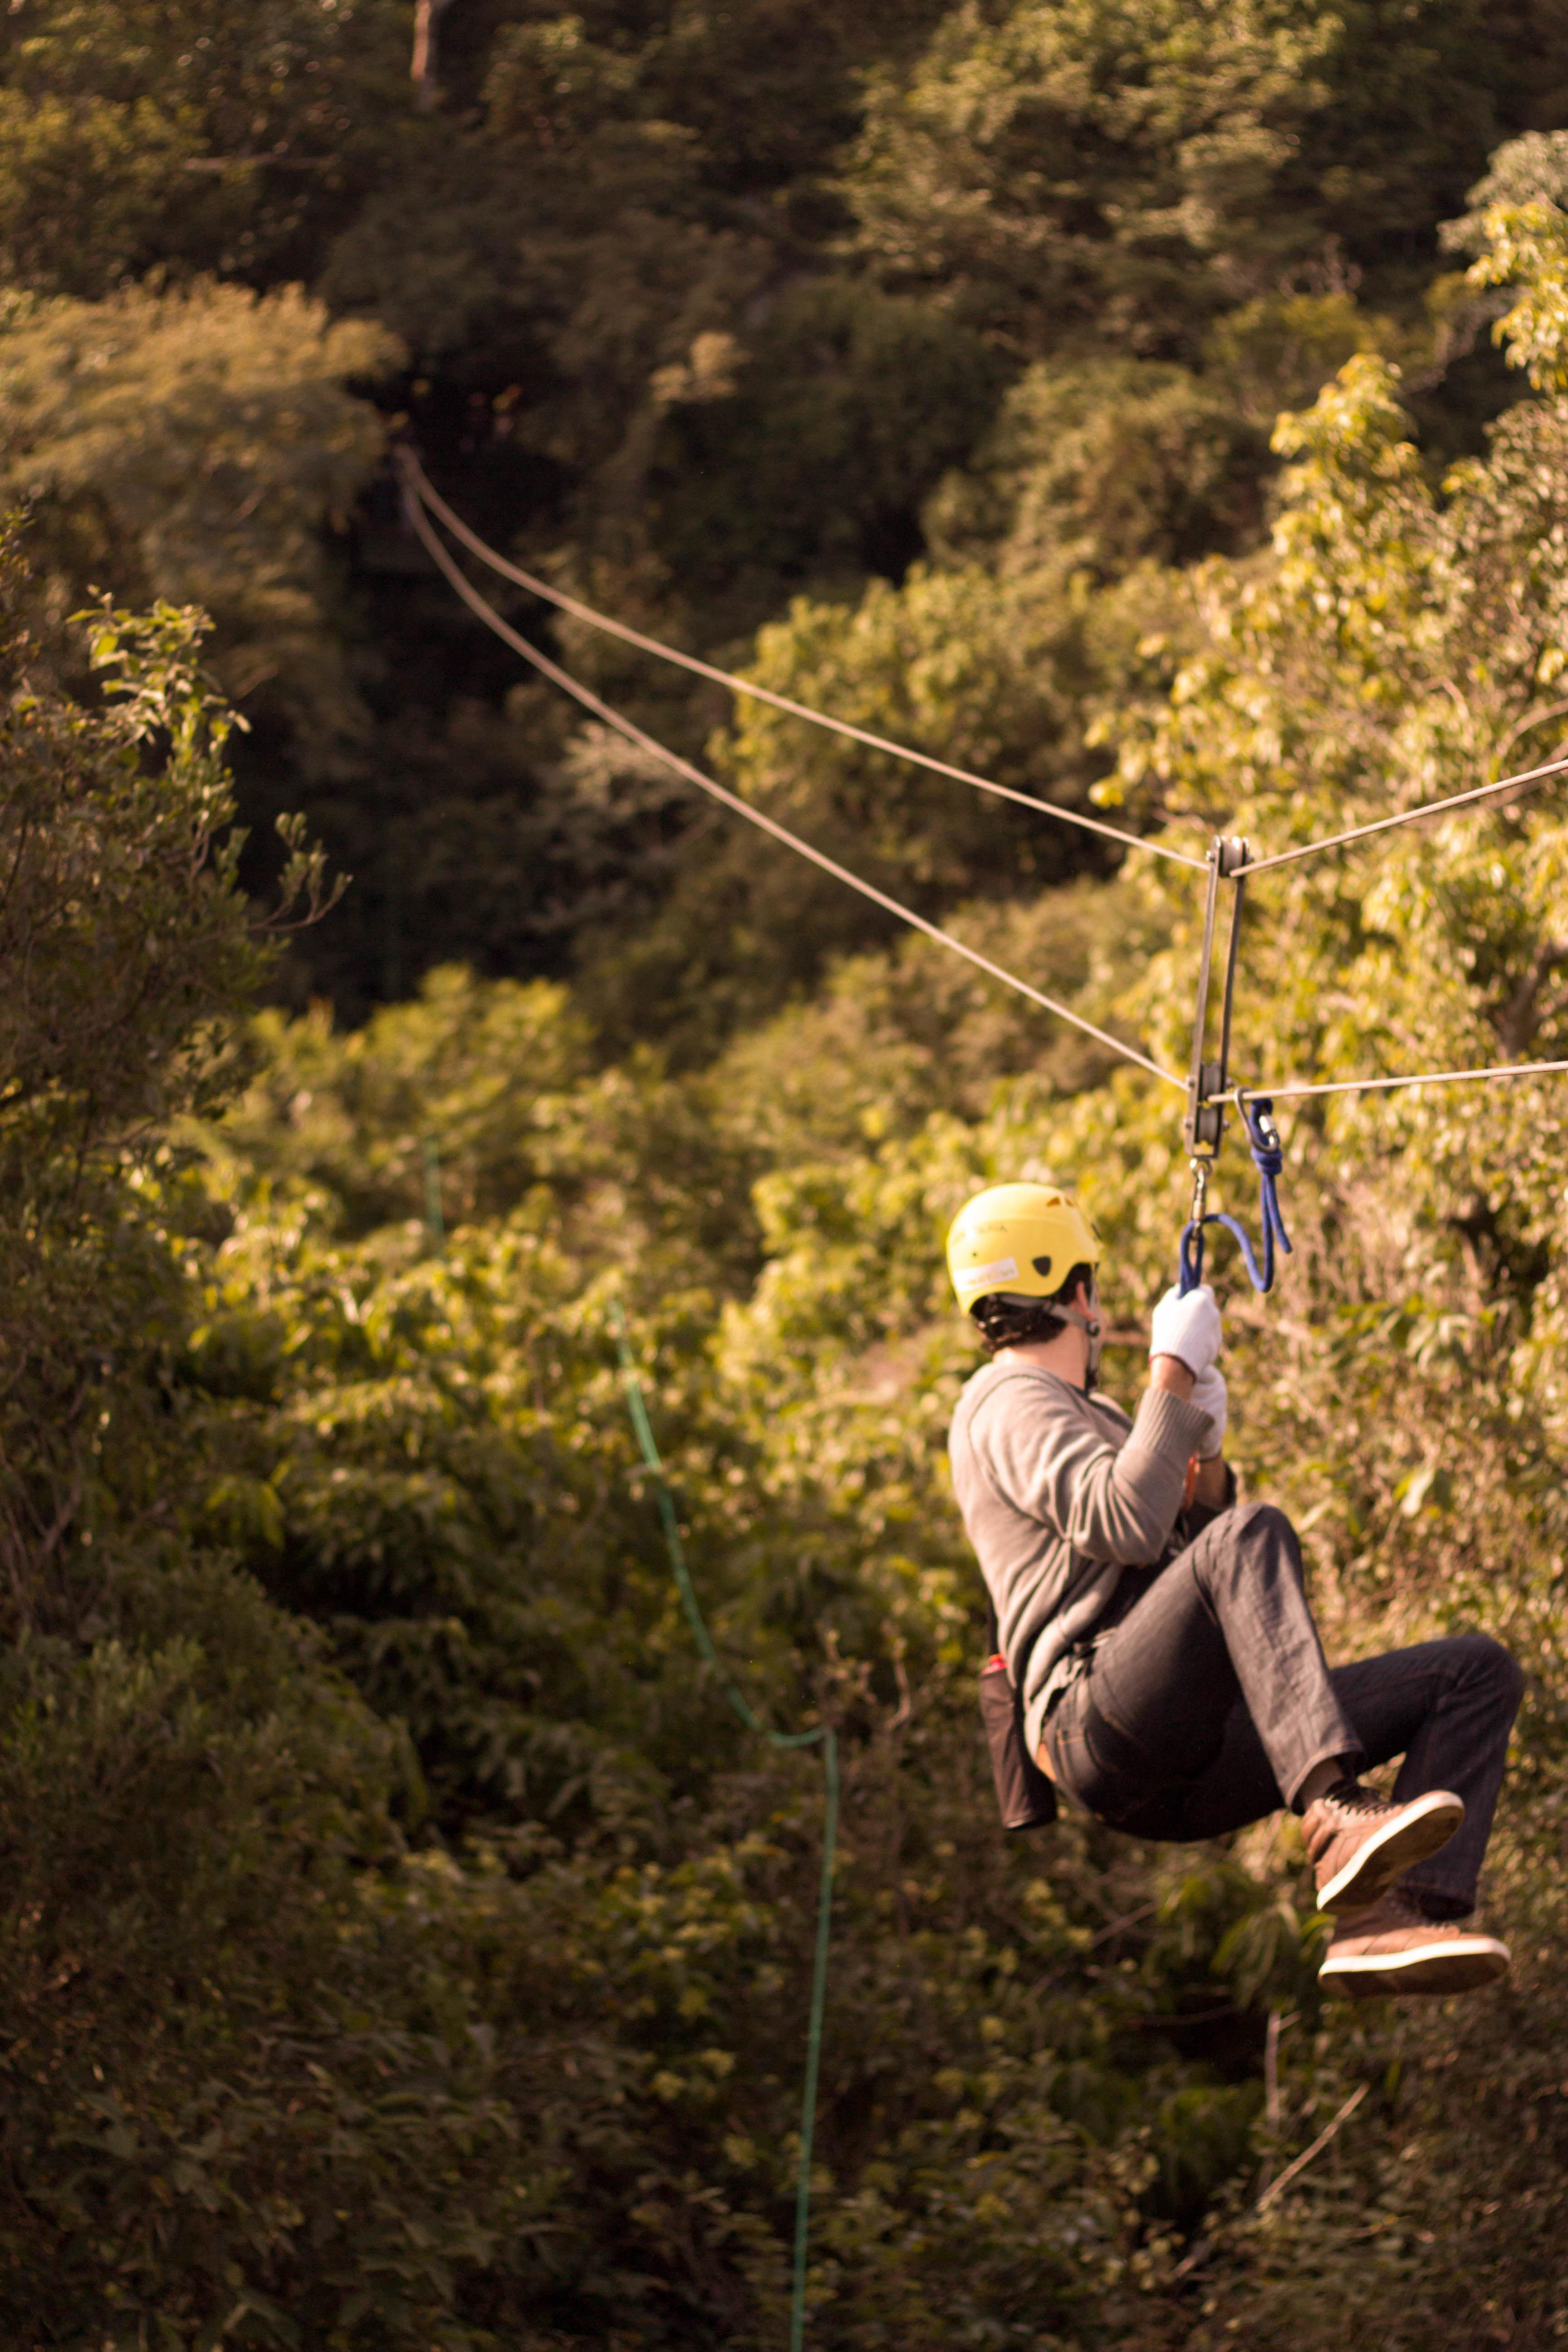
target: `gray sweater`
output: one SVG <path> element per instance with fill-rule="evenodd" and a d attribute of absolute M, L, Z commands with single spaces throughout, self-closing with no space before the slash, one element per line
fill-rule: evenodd
<path fill-rule="evenodd" d="M 1146 1391 L 1133 1422 L 1118 1406 L 1036 1366 L 990 1363 L 965 1384 L 952 1423 L 950 1447 L 955 1492 L 996 1612 L 1003 1652 L 1024 1698 L 1026 1738 L 1035 1755 L 1049 1702 L 1068 1677 L 1068 1649 L 1090 1629 L 1111 1601 L 1125 1567 L 1159 1561 L 1181 1509 L 1189 1459 L 1211 1444 L 1213 1424 L 1204 1411 L 1165 1391 Z"/>

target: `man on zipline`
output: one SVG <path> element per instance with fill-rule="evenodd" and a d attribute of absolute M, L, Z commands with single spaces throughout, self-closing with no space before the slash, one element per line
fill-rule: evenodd
<path fill-rule="evenodd" d="M 1286 1515 L 1268 1504 L 1236 1505 L 1235 1477 L 1221 1455 L 1227 1413 L 1220 1309 L 1208 1286 L 1163 1297 L 1152 1314 L 1150 1382 L 1134 1421 L 1095 1391 L 1100 1349 L 1098 1235 L 1078 1207 L 1055 1187 L 1011 1183 L 981 1193 L 963 1209 L 949 1234 L 948 1261 L 960 1304 L 977 1322 L 989 1360 L 964 1386 L 951 1429 L 955 1492 L 992 1598 L 1029 1753 L 1057 1785 L 1100 1820 L 1142 1838 L 1184 1842 L 1215 1838 L 1288 1805 L 1300 1816 L 1321 1907 L 1336 1918 L 1321 1976 L 1350 1994 L 1453 1993 L 1491 1982 L 1510 1966 L 1505 1944 L 1458 1924 L 1471 1912 L 1523 1678 L 1510 1654 L 1487 1636 L 1466 1634 L 1329 1669 L 1303 1589 L 1300 1544 Z M 1360 1784 L 1357 1773 L 1403 1755 L 1392 1801 Z"/>

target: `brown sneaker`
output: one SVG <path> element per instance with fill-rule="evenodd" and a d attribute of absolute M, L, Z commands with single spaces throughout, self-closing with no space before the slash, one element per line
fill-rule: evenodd
<path fill-rule="evenodd" d="M 1336 1920 L 1335 1933 L 1319 1975 L 1321 1983 L 1352 1998 L 1415 1994 L 1440 1996 L 1479 1989 L 1506 1974 L 1511 1959 L 1506 1944 L 1457 1923 L 1430 1920 L 1403 1890 L 1394 1887 L 1367 1910 Z"/>
<path fill-rule="evenodd" d="M 1332 1912 L 1363 1908 L 1376 1900 L 1403 1872 L 1436 1851 L 1451 1838 L 1464 1819 L 1463 1800 L 1447 1790 L 1430 1791 L 1406 1803 L 1395 1803 L 1348 1779 L 1309 1804 L 1301 1819 L 1308 1852 L 1315 1866 L 1319 1907 Z"/>

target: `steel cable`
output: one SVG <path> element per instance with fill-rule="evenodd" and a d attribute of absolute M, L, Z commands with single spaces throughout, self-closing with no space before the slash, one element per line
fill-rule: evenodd
<path fill-rule="evenodd" d="M 1256 1087 L 1234 1088 L 1206 1100 L 1230 1102 L 1242 1109 L 1245 1100 L 1259 1097 L 1297 1098 L 1342 1093 L 1389 1090 L 1410 1087 L 1482 1080 L 1509 1079 L 1568 1071 L 1568 1059 L 1331 1082 L 1268 1084 Z"/>
<path fill-rule="evenodd" d="M 1184 1092 L 1184 1082 L 1131 1046 L 1039 991 L 845 867 L 658 741 L 522 637 L 473 587 L 434 530 L 412 486 L 405 484 L 405 506 L 412 524 L 433 560 L 466 604 L 504 642 L 602 721 L 710 796 L 902 921 L 961 956 L 996 981 L 1091 1037 L 1123 1058 Z"/>
<path fill-rule="evenodd" d="M 1054 1000 L 844 866 L 658 742 L 522 637 L 472 586 L 432 527 L 426 506 L 503 575 L 587 621 L 716 680 L 879 748 L 1074 822 L 1089 823 L 956 770 L 818 714 L 645 637 L 512 567 L 483 547 L 429 487 L 411 453 L 398 453 L 405 468 L 404 502 L 409 521 L 437 565 L 470 610 L 521 656 L 605 724 L 706 793 L 913 929 L 952 950 L 1001 983 L 1162 1080 L 1186 1091 L 1184 1081 L 1129 1045 Z M 1278 1099 L 1392 1090 L 1411 1087 L 1506 1079 L 1568 1072 L 1568 1059 L 1335 1081 L 1272 1083 L 1265 1087 L 1229 1089 L 1205 1100 L 1232 1102 L 1241 1108 L 1245 1098 L 1265 1094 Z M 1532 770 L 1240 866 L 1237 875 L 1247 878 L 1323 850 L 1438 814 L 1568 771 L 1567 756 Z M 1135 847 L 1158 848 L 1133 836 L 1114 835 Z M 1160 850 L 1187 865 L 1205 866 L 1179 853 Z"/>
<path fill-rule="evenodd" d="M 685 653 L 608 616 L 514 564 L 483 541 L 435 490 L 412 451 L 403 445 L 394 452 L 406 488 L 478 559 L 500 575 L 583 622 L 742 696 L 749 697 L 863 745 L 1132 848 L 1202 871 L 1205 861 L 992 781 L 847 721 L 838 719 Z"/>
<path fill-rule="evenodd" d="M 1332 835 L 1256 860 L 1250 860 L 1237 871 L 1249 878 L 1330 849 L 1426 819 L 1568 772 L 1568 755 L 1525 772 L 1383 818 Z"/>

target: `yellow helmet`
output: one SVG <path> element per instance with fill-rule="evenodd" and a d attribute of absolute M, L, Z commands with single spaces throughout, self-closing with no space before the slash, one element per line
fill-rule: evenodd
<path fill-rule="evenodd" d="M 969 1310 L 980 1297 L 994 1293 L 1043 1298 L 1058 1293 L 1076 1265 L 1085 1263 L 1097 1269 L 1102 1254 L 1099 1237 L 1085 1213 L 1059 1188 L 1034 1183 L 1011 1183 L 989 1188 L 967 1202 L 954 1220 L 947 1238 L 948 1265 L 961 1308 Z"/>

